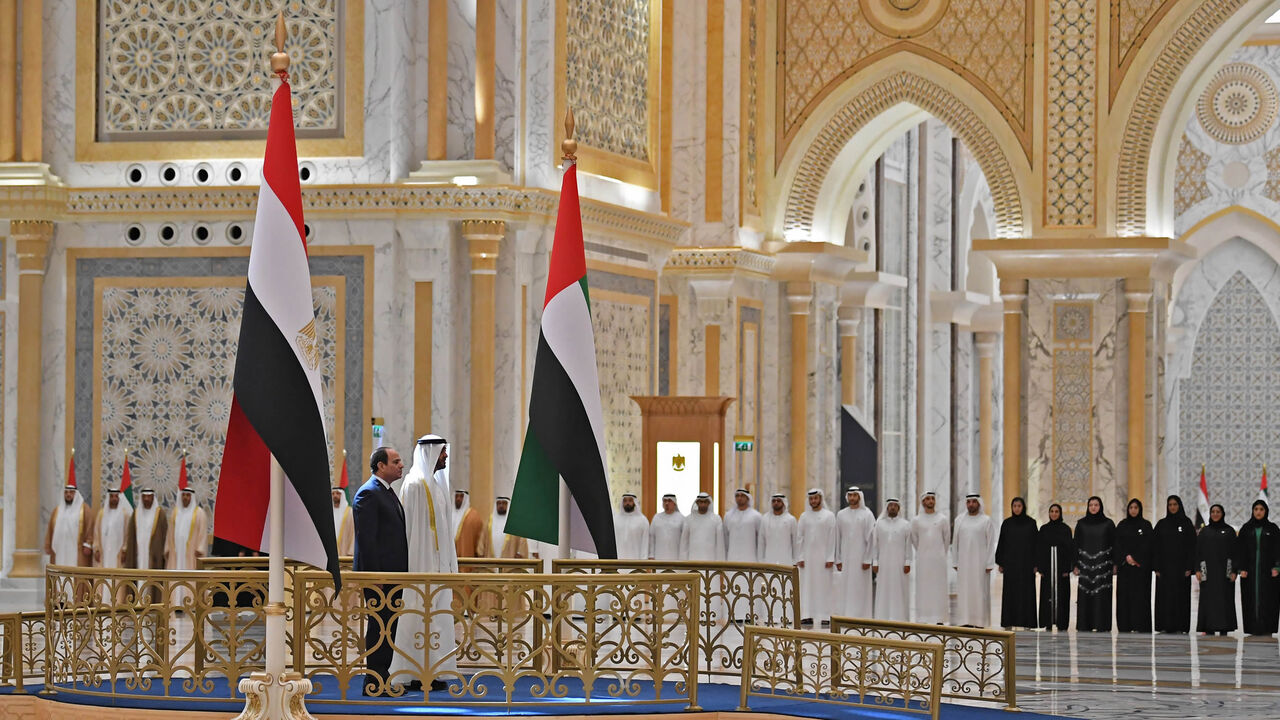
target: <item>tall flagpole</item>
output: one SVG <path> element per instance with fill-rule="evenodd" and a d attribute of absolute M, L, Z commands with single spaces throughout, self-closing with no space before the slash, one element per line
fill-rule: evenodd
<path fill-rule="evenodd" d="M 558 555 L 560 559 L 568 559 L 571 555 L 571 509 L 570 504 L 573 500 L 564 479 L 560 477 L 558 485 L 559 489 L 558 502 Z M 576 164 L 576 151 L 579 144 L 573 139 L 575 123 L 571 107 L 566 109 L 566 114 L 564 122 L 565 137 L 561 145 L 566 172 L 569 167 Z"/>
<path fill-rule="evenodd" d="M 311 681 L 296 673 L 285 673 L 286 640 L 284 590 L 284 491 L 285 473 L 273 453 L 270 457 L 269 533 L 268 544 L 268 603 L 265 609 L 265 673 L 254 673 L 240 681 L 239 689 L 245 696 L 245 708 L 235 720 L 315 720 L 305 707 L 304 698 L 312 689 Z M 277 18 L 275 33 L 276 52 L 270 58 L 271 72 L 287 83 L 290 59 L 284 48 L 286 37 L 286 27 L 282 11 Z"/>

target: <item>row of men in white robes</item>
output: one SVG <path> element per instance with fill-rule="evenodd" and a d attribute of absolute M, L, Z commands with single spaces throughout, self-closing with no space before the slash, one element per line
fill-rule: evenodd
<path fill-rule="evenodd" d="M 742 488 L 735 492 L 735 505 L 722 520 L 709 509 L 711 497 L 701 492 L 690 515 L 680 514 L 673 495 L 663 496 L 663 510 L 649 523 L 637 509 L 634 495 L 626 494 L 615 520 L 619 559 L 700 560 L 796 565 L 800 571 L 801 618 L 810 622 L 825 622 L 833 615 L 938 624 L 950 622 L 977 627 L 990 624 L 990 578 L 999 528 L 982 510 L 978 495 L 966 497 L 966 511 L 952 527 L 945 513 L 936 510 L 936 495 L 930 491 L 922 497 L 920 510 L 910 522 L 904 518 L 898 498 L 889 499 L 879 520 L 863 503 L 861 489 L 851 486 L 846 493 L 847 507 L 834 514 L 825 505 L 824 492 L 814 488 L 807 493 L 808 506 L 798 520 L 788 512 L 785 495 L 773 494 L 768 512 L 762 514 L 751 507 L 752 496 Z M 950 619 L 949 564 L 957 577 L 956 617 Z M 916 604 L 912 613 L 910 582 L 913 568 Z"/>

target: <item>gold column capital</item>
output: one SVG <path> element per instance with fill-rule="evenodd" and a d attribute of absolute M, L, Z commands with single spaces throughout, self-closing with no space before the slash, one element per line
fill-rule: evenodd
<path fill-rule="evenodd" d="M 997 350 L 1000 344 L 1000 334 L 992 332 L 978 332 L 974 334 L 974 343 L 976 352 L 979 358 L 994 358 Z"/>
<path fill-rule="evenodd" d="M 44 273 L 48 250 L 54 232 L 54 222 L 45 220 L 10 220 L 10 235 L 15 239 L 15 251 L 18 261 L 20 274 Z"/>
<path fill-rule="evenodd" d="M 810 305 L 813 299 L 814 291 L 813 283 L 792 281 L 786 283 L 785 290 L 789 315 L 808 315 L 810 311 Z"/>
<path fill-rule="evenodd" d="M 505 236 L 506 224 L 504 220 L 484 219 L 468 219 L 461 222 L 461 230 L 463 237 L 467 239 L 492 238 L 500 239 Z"/>
<path fill-rule="evenodd" d="M 495 274 L 501 242 L 505 235 L 506 223 L 500 220 L 474 219 L 461 221 L 461 233 L 468 243 L 468 252 L 471 262 L 471 273 L 476 274 Z"/>

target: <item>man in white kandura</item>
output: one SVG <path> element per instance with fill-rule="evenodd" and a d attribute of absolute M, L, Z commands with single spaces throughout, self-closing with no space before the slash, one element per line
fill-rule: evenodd
<path fill-rule="evenodd" d="M 435 472 L 446 467 L 448 454 L 445 439 L 436 435 L 426 435 L 417 440 L 413 466 L 402 482 L 399 495 L 403 507 L 408 545 L 408 573 L 458 573 L 453 525 L 453 494 L 447 484 L 448 474 Z M 452 607 L 452 591 L 429 586 L 417 589 L 406 588 L 402 595 L 404 610 L 398 621 L 395 634 L 395 653 L 390 666 L 389 677 L 393 684 L 405 684 L 405 678 L 428 674 L 433 677 L 430 689 L 435 692 L 447 688 L 442 675 L 457 675 L 456 641 Z M 432 592 L 428 631 L 423 620 L 424 594 Z M 409 682 L 409 690 L 415 689 L 416 680 Z"/>
<path fill-rule="evenodd" d="M 622 497 L 619 511 L 614 516 L 614 522 L 618 559 L 623 560 L 643 560 L 649 557 L 649 546 L 650 524 L 642 512 L 638 510 L 636 502 L 637 496 L 631 493 L 625 493 Z"/>
<path fill-rule="evenodd" d="M 921 511 L 911 520 L 911 542 L 915 558 L 915 622 L 929 624 L 946 624 L 949 607 L 949 575 L 947 561 L 949 554 L 949 521 L 947 515 L 936 510 L 936 494 L 931 491 L 925 493 L 921 500 Z"/>
<path fill-rule="evenodd" d="M 708 493 L 702 492 L 696 498 L 694 512 L 684 519 L 681 540 L 681 559 L 691 561 L 706 561 L 719 562 L 725 559 L 723 527 L 720 516 L 710 509 L 711 497 Z"/>
<path fill-rule="evenodd" d="M 771 512 L 762 518 L 759 545 L 760 562 L 786 566 L 794 566 L 798 559 L 798 526 L 795 517 L 787 511 L 785 494 L 778 493 L 771 496 Z"/>
<path fill-rule="evenodd" d="M 487 557 L 505 559 L 521 559 L 530 557 L 528 541 L 524 538 L 506 534 L 505 529 L 510 503 L 510 496 L 497 496 L 495 500 L 494 512 L 489 518 L 487 531 L 482 538 L 482 544 L 481 557 Z"/>
<path fill-rule="evenodd" d="M 853 486 L 847 489 L 846 498 L 847 506 L 839 511 L 836 516 L 837 531 L 836 535 L 837 591 L 835 595 L 835 613 L 847 617 L 869 618 L 873 616 L 873 576 L 871 570 L 874 553 L 874 536 L 875 516 L 863 503 L 860 487 Z"/>
<path fill-rule="evenodd" d="M 734 495 L 735 506 L 726 513 L 723 521 L 725 538 L 726 558 L 729 562 L 744 563 L 758 563 L 762 515 L 752 505 L 752 497 L 746 489 L 738 488 Z M 760 595 L 762 589 L 750 587 L 750 579 L 744 574 L 735 574 L 732 581 L 734 586 L 730 598 L 742 598 L 736 607 L 729 608 L 731 618 L 736 621 L 749 620 L 754 624 L 767 624 L 767 613 L 766 602 L 759 598 L 753 603 L 747 604 L 746 599 L 754 595 Z"/>
<path fill-rule="evenodd" d="M 994 555 L 998 533 L 996 525 L 988 515 L 981 513 L 981 502 L 979 494 L 966 495 L 966 514 L 957 518 L 954 527 L 952 545 L 952 564 L 957 573 L 957 596 L 955 624 L 970 627 L 987 627 L 990 622 L 990 598 L 991 572 L 995 566 Z"/>
<path fill-rule="evenodd" d="M 662 497 L 663 511 L 655 515 L 650 526 L 650 542 L 648 555 L 650 559 L 672 561 L 682 559 L 681 542 L 685 517 L 677 508 L 675 494 L 667 494 Z"/>
<path fill-rule="evenodd" d="M 167 568 L 175 570 L 195 570 L 198 560 L 206 555 L 208 520 L 207 512 L 194 499 L 194 490 L 183 475 L 180 481 L 180 497 L 178 505 L 172 512 L 172 520 L 169 524 L 166 547 Z M 187 584 L 177 584 L 172 595 L 172 604 L 177 609 L 184 609 L 190 604 L 191 590 Z"/>
<path fill-rule="evenodd" d="M 354 548 L 354 532 L 353 513 L 348 501 L 345 488 L 334 485 L 331 489 L 331 496 L 333 519 L 338 548 L 338 555 L 345 557 L 353 556 Z"/>
<path fill-rule="evenodd" d="M 94 566 L 105 568 L 122 568 L 125 549 L 125 532 L 133 512 L 132 505 L 123 497 L 118 487 L 108 488 L 107 506 L 98 514 L 94 536 Z"/>
<path fill-rule="evenodd" d="M 808 507 L 798 520 L 798 543 L 799 549 L 797 565 L 800 569 L 801 617 L 803 622 L 827 624 L 830 618 L 831 598 L 834 587 L 835 543 L 835 515 L 825 507 L 823 492 L 818 489 L 810 489 L 808 493 Z"/>
<path fill-rule="evenodd" d="M 882 620 L 907 621 L 909 617 L 909 596 L 908 575 L 911 569 L 910 524 L 900 515 L 901 504 L 897 498 L 891 498 L 886 501 L 885 511 L 875 522 L 875 558 L 872 569 L 876 576 L 874 618 Z"/>

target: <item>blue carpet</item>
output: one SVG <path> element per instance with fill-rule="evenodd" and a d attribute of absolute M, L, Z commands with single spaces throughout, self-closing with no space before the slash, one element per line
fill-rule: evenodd
<path fill-rule="evenodd" d="M 684 712 L 685 703 L 651 704 L 643 702 L 677 697 L 674 683 L 664 683 L 658 693 L 651 681 L 632 682 L 633 695 L 623 698 L 608 696 L 609 681 L 596 681 L 590 703 L 584 702 L 581 682 L 565 679 L 550 694 L 560 697 L 537 697 L 548 692 L 531 677 L 517 681 L 512 701 L 527 705 L 507 708 L 502 684 L 493 677 L 481 681 L 494 708 L 451 705 L 447 690 L 430 694 L 430 704 L 421 704 L 423 693 L 410 693 L 393 701 L 364 698 L 357 689 L 348 701 L 341 701 L 336 677 L 320 676 L 312 679 L 317 689 L 306 700 L 311 714 L 349 714 L 415 716 L 477 716 L 616 715 Z M 149 687 L 129 687 L 126 680 L 92 686 L 77 684 L 79 690 L 115 694 L 100 696 L 61 691 L 45 697 L 56 701 L 80 705 L 180 710 L 235 710 L 243 707 L 243 699 L 233 699 L 226 679 L 214 678 L 203 687 L 184 686 L 183 679 L 174 679 L 165 698 L 163 685 L 154 679 Z M 902 712 L 901 706 L 862 707 L 819 702 L 809 699 L 781 696 L 749 698 L 751 711 L 825 720 L 921 717 Z M 698 703 L 704 711 L 736 711 L 741 693 L 736 685 L 699 684 Z M 978 707 L 943 703 L 940 716 L 947 720 L 973 720 L 1007 718 L 1009 714 L 997 707 Z M 1052 716 L 1022 711 L 1019 720 L 1035 720 Z M 40 692 L 40 686 L 26 688 L 31 693 Z M 55 687 L 70 690 L 71 686 L 61 685 Z"/>

